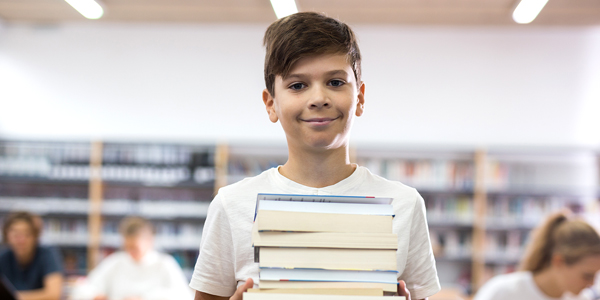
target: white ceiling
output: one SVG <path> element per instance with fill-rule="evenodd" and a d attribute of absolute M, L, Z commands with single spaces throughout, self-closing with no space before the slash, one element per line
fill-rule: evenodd
<path fill-rule="evenodd" d="M 331 0 L 296 0 L 300 11 L 318 11 L 352 24 L 362 23 L 379 24 L 437 25 L 495 26 L 500 25 L 518 26 L 512 20 L 511 13 L 519 0 Z M 270 23 L 276 18 L 272 10 L 269 0 L 100 0 L 105 8 L 105 14 L 102 19 L 88 22 L 104 22 L 109 21 L 130 22 L 209 23 L 213 22 Z M 0 0 L 0 18 L 7 22 L 62 23 L 86 20 L 63 0 Z M 579 26 L 600 25 L 600 0 L 550 0 L 533 24 L 543 26 Z"/>

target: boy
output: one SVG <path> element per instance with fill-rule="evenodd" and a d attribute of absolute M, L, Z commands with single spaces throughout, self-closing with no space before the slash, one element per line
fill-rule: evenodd
<path fill-rule="evenodd" d="M 400 283 L 399 293 L 406 296 L 409 290 L 414 299 L 424 299 L 440 290 L 425 217 L 424 201 L 415 189 L 379 177 L 349 161 L 349 133 L 354 118 L 363 114 L 365 85 L 361 81 L 360 54 L 354 33 L 346 24 L 316 13 L 297 13 L 274 22 L 266 31 L 264 41 L 266 47 L 265 70 L 266 88 L 263 92 L 263 100 L 270 120 L 275 123 L 279 120 L 285 132 L 289 151 L 288 161 L 282 166 L 268 170 L 259 175 L 220 189 L 210 206 L 204 229 L 199 256 L 190 285 L 196 292 L 196 299 L 242 299 L 242 293 L 258 281 L 258 264 L 254 264 L 251 233 L 257 193 L 280 193 L 326 195 L 346 195 L 392 197 L 395 214 L 393 230 L 398 236 L 397 258 Z"/>

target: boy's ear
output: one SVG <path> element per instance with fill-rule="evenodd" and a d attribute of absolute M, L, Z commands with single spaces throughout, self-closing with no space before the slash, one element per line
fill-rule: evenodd
<path fill-rule="evenodd" d="M 264 89 L 262 94 L 264 105 L 265 103 L 266 110 L 268 114 L 269 118 L 271 122 L 276 123 L 278 120 L 278 118 L 275 111 L 274 103 L 274 99 L 271 95 L 269 91 L 266 89 Z"/>
<path fill-rule="evenodd" d="M 356 116 L 360 116 L 363 114 L 364 110 L 364 100 L 365 102 L 364 96 L 365 90 L 365 86 L 364 82 L 361 82 L 360 85 L 358 92 L 358 97 L 357 95 L 358 102 L 357 100 Z"/>

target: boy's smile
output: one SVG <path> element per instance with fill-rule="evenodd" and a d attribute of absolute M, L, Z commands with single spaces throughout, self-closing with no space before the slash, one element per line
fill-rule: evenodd
<path fill-rule="evenodd" d="M 266 89 L 263 93 L 263 97 L 269 117 L 272 122 L 280 121 L 290 146 L 306 148 L 336 149 L 347 145 L 349 133 L 354 117 L 362 115 L 364 102 L 364 84 L 361 83 L 359 89 L 352 69 L 348 62 L 345 54 L 324 54 L 301 58 L 294 65 L 287 77 L 276 76 L 274 85 L 275 97 L 271 96 Z"/>

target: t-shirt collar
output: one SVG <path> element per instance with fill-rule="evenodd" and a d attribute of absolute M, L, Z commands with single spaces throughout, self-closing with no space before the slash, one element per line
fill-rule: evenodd
<path fill-rule="evenodd" d="M 365 172 L 364 168 L 357 165 L 352 174 L 346 178 L 332 185 L 320 188 L 309 187 L 296 182 L 282 175 L 279 171 L 279 166 L 270 170 L 269 175 L 281 188 L 281 193 L 290 193 L 310 195 L 336 195 L 343 194 L 350 189 L 354 187 L 359 183 Z"/>

